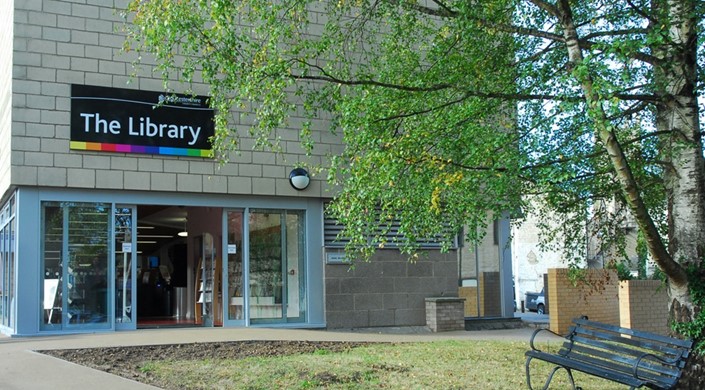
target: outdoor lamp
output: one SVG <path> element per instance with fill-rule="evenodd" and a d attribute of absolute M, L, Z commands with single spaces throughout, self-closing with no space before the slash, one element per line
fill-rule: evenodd
<path fill-rule="evenodd" d="M 305 169 L 301 168 L 295 168 L 290 172 L 289 177 L 289 181 L 292 187 L 297 190 L 303 190 L 307 188 L 310 182 L 309 173 Z"/>

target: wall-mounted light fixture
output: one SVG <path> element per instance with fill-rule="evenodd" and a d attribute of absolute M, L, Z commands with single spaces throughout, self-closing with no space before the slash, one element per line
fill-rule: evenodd
<path fill-rule="evenodd" d="M 289 179 L 290 183 L 294 189 L 299 190 L 303 190 L 307 188 L 310 182 L 309 173 L 305 169 L 301 168 L 296 168 L 291 171 L 289 175 Z"/>

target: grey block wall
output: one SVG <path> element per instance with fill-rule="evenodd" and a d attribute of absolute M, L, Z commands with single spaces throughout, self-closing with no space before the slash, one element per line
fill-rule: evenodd
<path fill-rule="evenodd" d="M 307 156 L 299 143 L 299 135 L 295 124 L 304 122 L 302 118 L 291 118 L 291 127 L 279 129 L 276 135 L 281 138 L 282 154 L 251 150 L 255 142 L 248 136 L 248 120 L 239 113 L 234 113 L 235 126 L 242 139 L 240 155 L 233 153 L 228 164 L 221 167 L 215 160 L 199 158 L 78 151 L 70 150 L 70 84 L 78 84 L 157 91 L 164 90 L 157 73 L 152 74 L 148 56 L 144 55 L 145 65 L 136 78 L 130 79 L 137 53 L 126 53 L 121 50 L 125 39 L 120 11 L 126 7 L 128 0 L 90 0 L 86 1 L 25 0 L 13 2 L 3 2 L 2 26 L 14 26 L 14 57 L 7 55 L 12 49 L 12 31 L 3 28 L 0 49 L 0 63 L 3 67 L 12 65 L 13 72 L 0 71 L 1 77 L 12 74 L 12 157 L 8 149 L 0 150 L 0 173 L 11 171 L 11 175 L 2 175 L 0 192 L 4 193 L 10 185 L 92 189 L 166 191 L 201 193 L 231 193 L 247 195 L 273 195 L 307 197 L 331 196 L 326 190 L 325 173 L 313 179 L 307 191 L 296 191 L 288 184 L 288 173 L 298 163 L 325 164 L 329 154 L 339 154 L 342 148 L 341 138 L 330 133 L 328 123 L 325 119 L 315 120 L 312 138 L 317 142 L 312 156 Z M 9 146 L 8 95 L 7 80 L 0 80 L 0 96 L 3 145 Z M 207 95 L 209 91 L 205 85 L 195 84 L 195 93 Z M 174 83 L 177 92 L 185 91 L 187 86 Z"/>
<path fill-rule="evenodd" d="M 393 249 L 378 250 L 369 263 L 358 263 L 352 268 L 346 264 L 328 264 L 325 268 L 326 302 L 326 319 L 328 328 L 403 326 L 426 326 L 425 299 L 429 297 L 458 296 L 458 263 L 456 250 L 445 253 L 433 251 L 427 253 L 414 263 L 409 262 L 406 256 Z"/>

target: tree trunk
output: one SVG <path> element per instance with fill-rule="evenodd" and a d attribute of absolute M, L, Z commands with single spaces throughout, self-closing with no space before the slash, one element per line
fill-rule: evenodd
<path fill-rule="evenodd" d="M 697 21 L 695 17 L 695 0 L 653 0 L 654 13 L 665 16 L 669 23 L 668 38 L 673 44 L 654 48 L 653 52 L 660 61 L 653 72 L 662 100 L 657 106 L 656 121 L 657 130 L 667 130 L 672 133 L 661 152 L 668 164 L 665 170 L 668 212 L 669 251 L 673 259 L 685 266 L 701 264 L 705 255 L 705 165 L 698 112 L 696 89 Z M 669 291 L 671 299 L 670 319 L 677 322 L 692 322 L 695 316 L 702 308 L 695 305 L 688 285 L 680 285 L 669 280 Z M 705 389 L 705 355 L 692 353 L 677 389 Z"/>
<path fill-rule="evenodd" d="M 667 14 L 670 22 L 668 37 L 673 44 L 652 49 L 660 61 L 655 68 L 655 77 L 661 101 L 657 106 L 657 130 L 671 131 L 671 135 L 662 152 L 664 157 L 669 164 L 666 168 L 666 185 L 668 194 L 669 224 L 669 250 L 673 258 L 681 264 L 699 263 L 705 255 L 705 204 L 702 199 L 705 194 L 705 165 L 698 112 L 698 105 L 696 93 L 697 71 L 697 39 L 694 0 L 669 0 L 653 2 L 658 7 L 667 7 L 663 14 Z"/>
<path fill-rule="evenodd" d="M 653 259 L 667 276 L 672 285 L 687 288 L 687 276 L 684 270 L 670 254 L 643 200 L 638 184 L 633 175 L 631 167 L 617 138 L 613 124 L 608 120 L 600 97 L 595 93 L 594 82 L 589 70 L 580 69 L 574 73 L 577 80 L 581 85 L 587 107 L 588 114 L 594 125 L 597 138 L 601 141 L 607 153 L 623 192 L 628 206 L 645 238 L 648 249 Z M 570 66 L 577 68 L 587 66 L 580 46 L 578 33 L 573 18 L 571 6 L 569 0 L 559 0 L 554 11 L 562 27 Z"/>
<path fill-rule="evenodd" d="M 579 72 L 578 80 L 582 86 L 589 114 L 594 123 L 598 139 L 603 143 L 624 192 L 629 207 L 646 239 L 649 250 L 654 260 L 667 276 L 671 301 L 670 314 L 672 320 L 691 323 L 701 308 L 694 305 L 691 295 L 685 266 L 700 263 L 705 255 L 705 172 L 696 93 L 696 64 L 697 42 L 695 14 L 694 10 L 695 0 L 654 0 L 655 10 L 670 23 L 669 38 L 674 44 L 652 50 L 661 59 L 654 70 L 662 101 L 657 107 L 657 130 L 670 132 L 671 136 L 662 152 L 670 163 L 665 173 L 668 207 L 669 242 L 668 250 L 648 211 L 612 124 L 608 120 L 600 99 L 595 93 L 589 70 Z M 559 0 L 551 11 L 555 12 L 562 26 L 570 64 L 575 67 L 585 66 L 582 52 L 569 1 Z M 704 357 L 693 352 L 678 387 L 688 389 L 705 389 Z"/>

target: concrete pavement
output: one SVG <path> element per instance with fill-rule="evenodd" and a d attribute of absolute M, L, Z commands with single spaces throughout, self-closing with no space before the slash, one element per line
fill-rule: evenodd
<path fill-rule="evenodd" d="M 528 342 L 534 329 L 530 327 L 514 329 L 483 331 L 459 331 L 432 333 L 421 327 L 413 328 L 385 328 L 341 331 L 333 330 L 318 330 L 255 328 L 180 328 L 148 329 L 107 333 L 83 334 L 18 338 L 0 336 L 0 389 L 7 390 L 59 390 L 98 389 L 104 390 L 123 389 L 156 389 L 153 387 L 35 352 L 37 350 L 162 344 L 248 340 L 283 340 L 401 342 L 426 341 L 451 339 L 468 340 L 516 340 Z"/>

